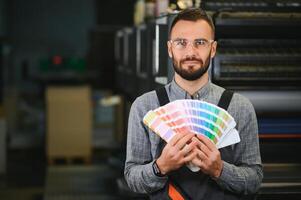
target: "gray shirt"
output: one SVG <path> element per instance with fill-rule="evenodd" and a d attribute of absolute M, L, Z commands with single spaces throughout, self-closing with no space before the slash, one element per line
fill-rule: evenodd
<path fill-rule="evenodd" d="M 214 179 L 222 190 L 227 190 L 234 193 L 247 194 L 255 193 L 259 189 L 263 176 L 258 137 L 258 129 L 256 115 L 253 107 L 249 100 L 238 93 L 234 93 L 232 100 L 228 108 L 228 112 L 233 116 L 237 124 L 235 128 L 239 131 L 241 141 L 233 146 L 233 157 L 236 164 L 223 161 L 223 167 L 222 172 L 219 178 Z M 168 180 L 168 176 L 160 177 L 156 176 L 152 169 L 152 164 L 156 158 L 161 155 L 156 155 L 157 146 L 161 138 L 144 125 L 142 120 L 147 111 L 160 107 L 155 91 L 151 91 L 137 98 L 133 103 L 130 111 L 128 125 L 127 146 L 127 150 L 124 174 L 129 187 L 134 191 L 140 193 L 151 193 L 156 191 L 162 189 Z M 194 95 L 193 97 L 216 105 L 218 102 L 224 89 L 214 84 L 209 82 Z M 169 97 L 170 101 L 181 99 L 189 99 L 192 97 L 174 81 L 165 86 L 167 92 Z M 201 171 L 196 173 L 202 173 Z"/>

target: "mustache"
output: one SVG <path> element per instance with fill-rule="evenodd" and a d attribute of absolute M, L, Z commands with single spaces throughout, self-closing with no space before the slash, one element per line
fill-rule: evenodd
<path fill-rule="evenodd" d="M 185 58 L 180 60 L 180 63 L 182 63 L 186 61 L 196 61 L 201 63 L 202 64 L 203 64 L 203 60 L 195 57 L 187 57 Z"/>

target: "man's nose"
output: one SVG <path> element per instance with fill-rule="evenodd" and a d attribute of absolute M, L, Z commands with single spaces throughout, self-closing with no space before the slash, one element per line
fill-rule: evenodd
<path fill-rule="evenodd" d="M 197 50 L 193 43 L 194 42 L 189 41 L 185 49 L 186 53 L 186 55 L 188 55 L 193 56 L 194 54 L 194 56 L 197 55 Z"/>

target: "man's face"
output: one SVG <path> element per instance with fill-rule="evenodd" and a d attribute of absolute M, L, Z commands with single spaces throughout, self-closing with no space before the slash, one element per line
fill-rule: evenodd
<path fill-rule="evenodd" d="M 217 43 L 213 39 L 213 33 L 211 28 L 207 22 L 203 20 L 199 20 L 195 22 L 189 21 L 179 20 L 175 25 L 172 30 L 170 38 L 171 39 L 168 43 L 168 51 L 169 55 L 172 59 L 175 72 L 181 77 L 186 80 L 192 81 L 198 79 L 204 75 L 208 70 L 210 64 L 210 60 L 214 57 L 216 50 Z"/>

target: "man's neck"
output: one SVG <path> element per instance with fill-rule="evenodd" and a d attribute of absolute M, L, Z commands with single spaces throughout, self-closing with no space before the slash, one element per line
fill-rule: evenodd
<path fill-rule="evenodd" d="M 208 83 L 209 77 L 208 72 L 207 71 L 202 77 L 198 79 L 193 81 L 189 81 L 184 79 L 181 77 L 176 73 L 175 74 L 175 82 L 183 89 L 191 95 L 195 94 L 195 93 L 205 85 Z"/>

